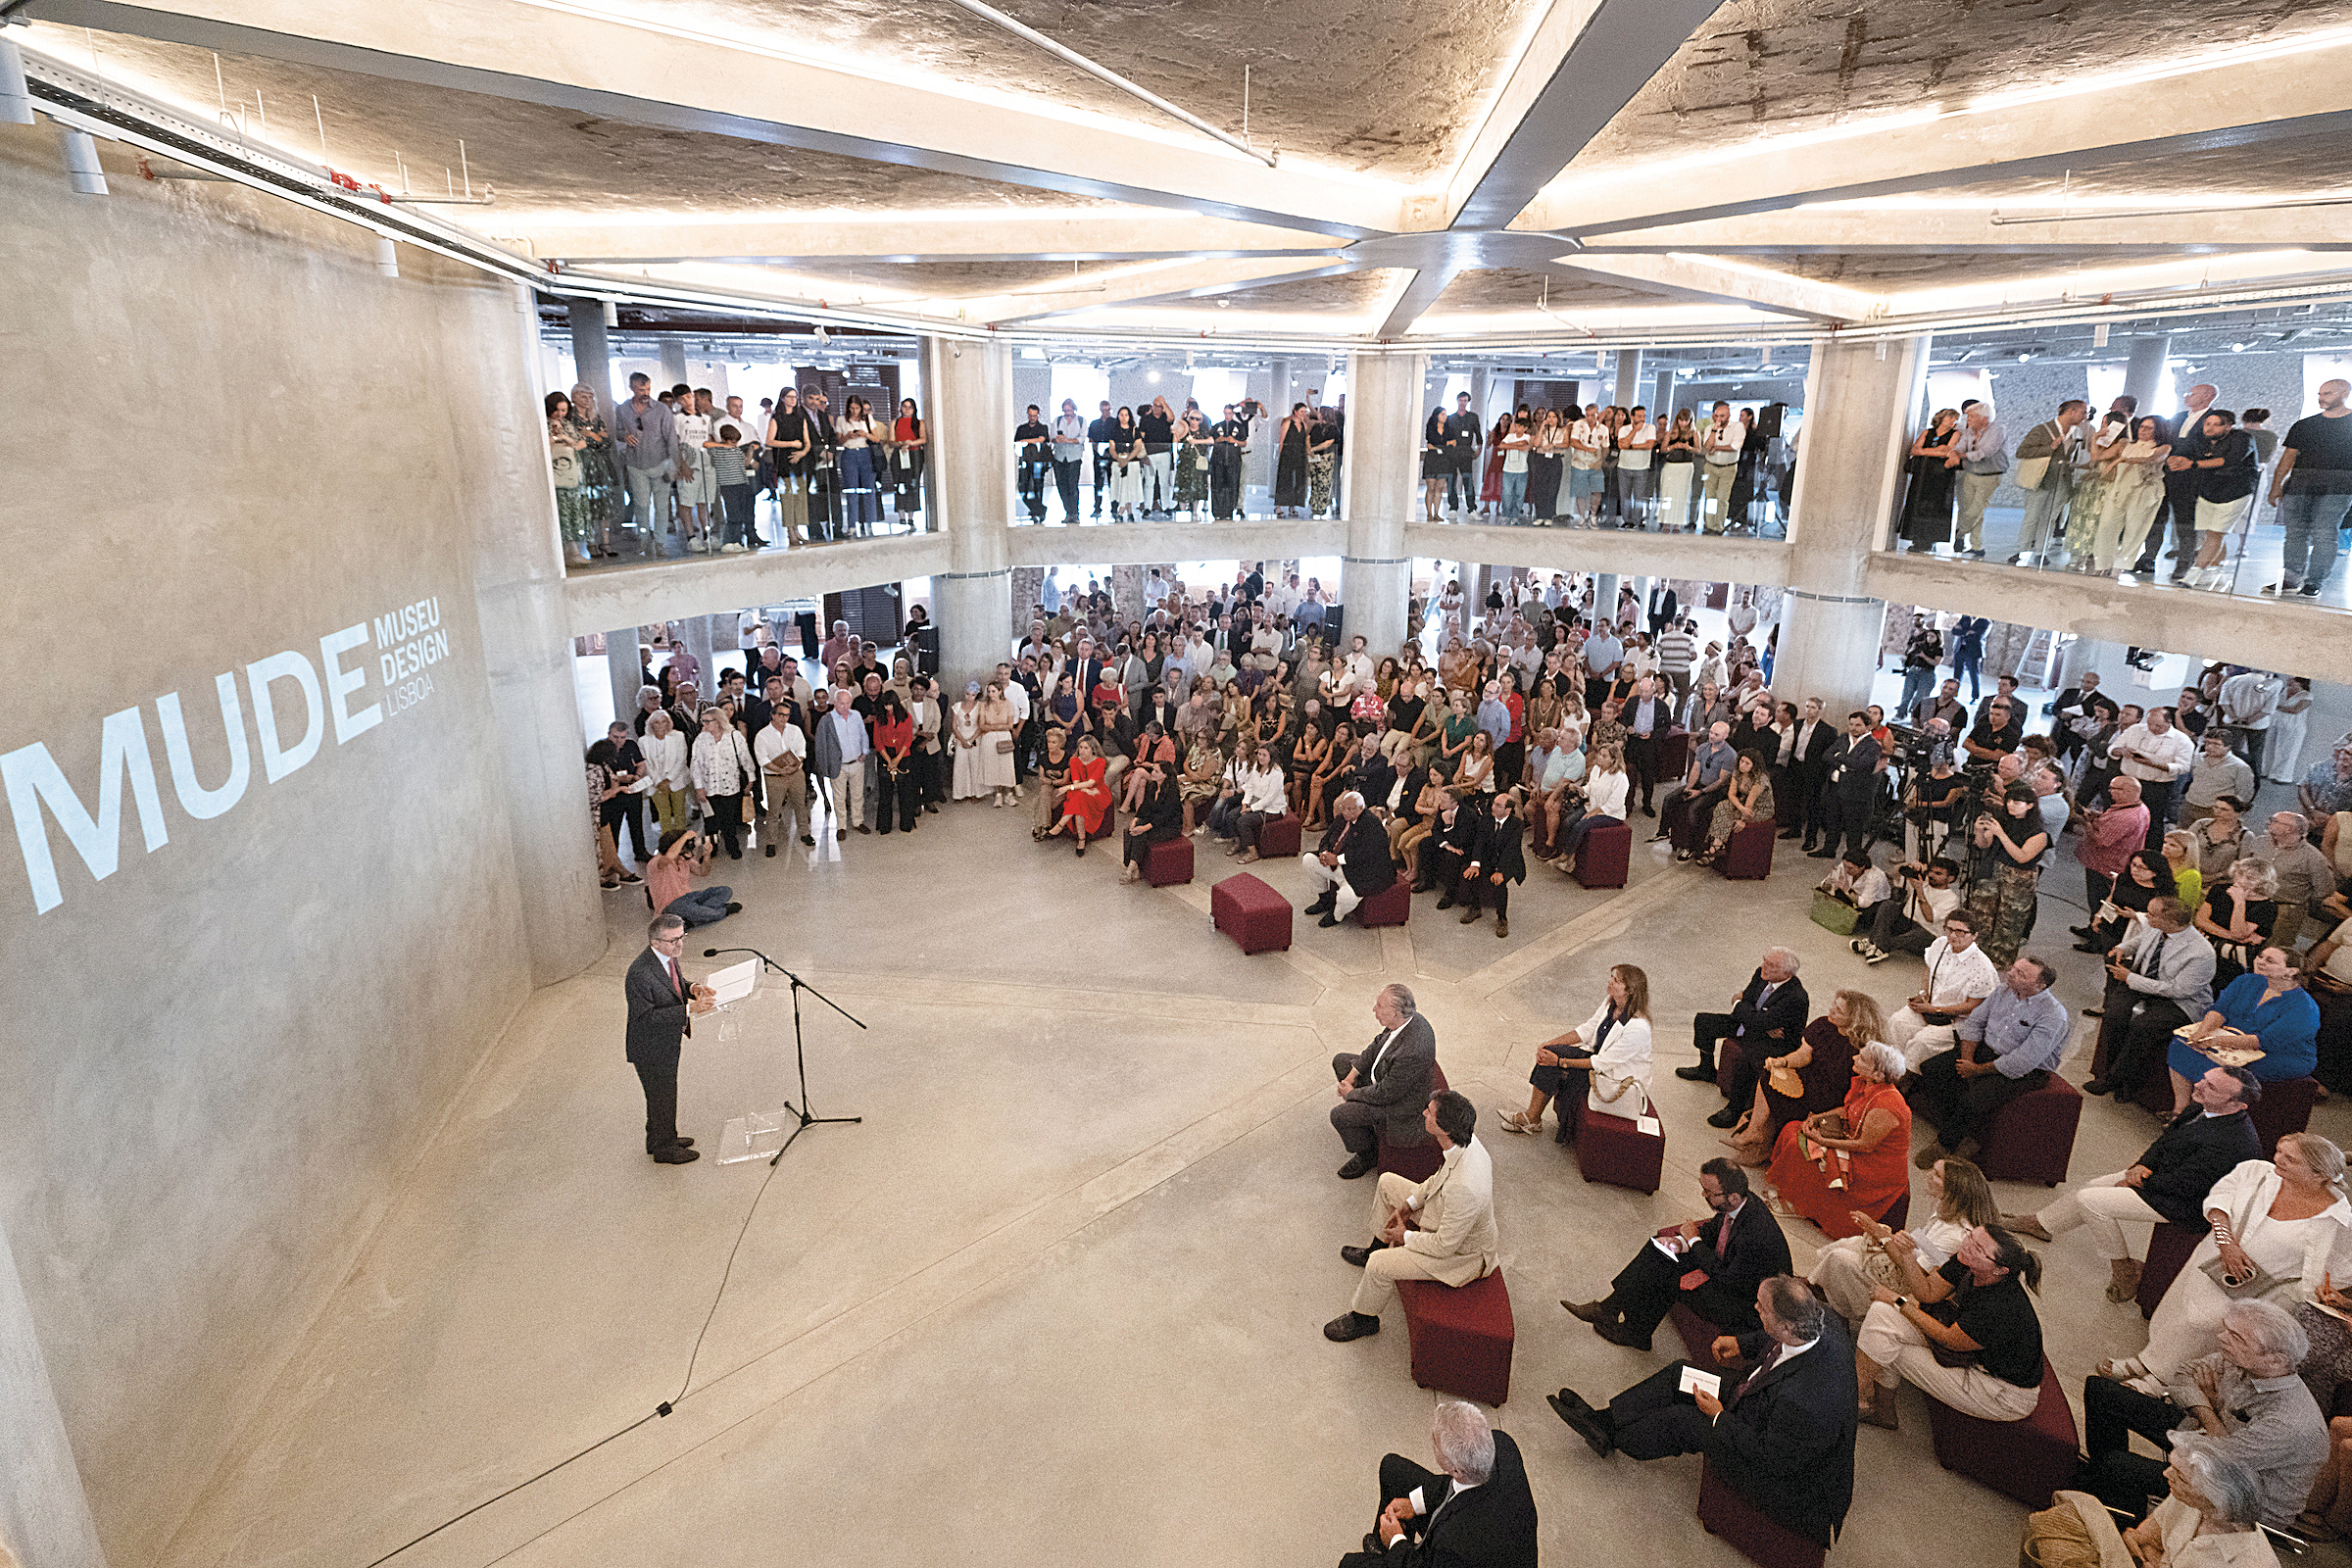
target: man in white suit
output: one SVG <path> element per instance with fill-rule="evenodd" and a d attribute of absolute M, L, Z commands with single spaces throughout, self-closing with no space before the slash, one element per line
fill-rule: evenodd
<path fill-rule="evenodd" d="M 1430 1097 L 1423 1122 L 1445 1154 L 1439 1171 L 1419 1184 L 1392 1172 L 1381 1175 L 1371 1214 L 1375 1239 L 1366 1247 L 1343 1246 L 1342 1259 L 1366 1270 L 1349 1310 L 1324 1327 L 1325 1338 L 1342 1343 L 1379 1333 L 1381 1313 L 1394 1298 L 1398 1279 L 1429 1279 L 1454 1288 L 1470 1284 L 1492 1272 L 1498 1262 L 1498 1241 L 1493 1206 L 1493 1168 L 1488 1151 L 1473 1138 L 1476 1112 L 1469 1099 L 1450 1089 Z"/>

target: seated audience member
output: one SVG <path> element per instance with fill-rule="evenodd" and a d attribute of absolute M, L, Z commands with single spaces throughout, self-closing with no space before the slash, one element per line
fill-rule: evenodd
<path fill-rule="evenodd" d="M 1871 919 L 1869 933 L 1849 943 L 1850 950 L 1875 966 L 1903 952 L 1922 956 L 1936 943 L 1947 916 L 1960 906 L 1959 866 L 1947 858 L 1938 857 L 1927 863 L 1905 862 L 1894 870 L 1900 891 L 1879 903 Z"/>
<path fill-rule="evenodd" d="M 1508 937 L 1509 883 L 1525 881 L 1526 865 L 1523 849 L 1523 820 L 1514 812 L 1515 793 L 1506 789 L 1493 795 L 1491 808 L 1477 817 L 1477 837 L 1460 876 L 1460 902 L 1465 907 L 1459 923 L 1471 924 L 1479 920 L 1484 903 L 1492 901 L 1495 913 L 1497 937 Z"/>
<path fill-rule="evenodd" d="M 2080 939 L 2074 951 L 2103 955 L 2117 947 L 2135 922 L 2132 917 L 2143 913 L 2158 897 L 2179 897 L 2174 873 L 2162 853 L 2139 848 L 2128 859 L 2123 873 L 2115 878 L 2103 899 L 2094 903 L 2089 923 L 2071 928 Z"/>
<path fill-rule="evenodd" d="M 1383 1457 L 1379 1473 L 1381 1498 L 1374 1532 L 1364 1538 L 1361 1550 L 1343 1557 L 1340 1568 L 1534 1568 L 1538 1560 L 1538 1517 L 1520 1450 L 1507 1433 L 1491 1429 L 1486 1415 L 1475 1405 L 1454 1399 L 1438 1403 L 1432 1421 L 1432 1451 L 1440 1469 L 1434 1472 L 1394 1452 Z"/>
<path fill-rule="evenodd" d="M 1440 1170 L 1419 1184 L 1391 1171 L 1380 1176 L 1372 1204 L 1372 1241 L 1365 1247 L 1343 1246 L 1342 1259 L 1366 1271 L 1348 1311 L 1324 1326 L 1325 1337 L 1341 1344 L 1380 1332 L 1380 1315 L 1395 1298 L 1397 1279 L 1431 1280 L 1454 1288 L 1473 1283 L 1493 1271 L 1498 1260 L 1498 1240 L 1494 1213 L 1493 1171 L 1489 1152 L 1474 1139 L 1475 1109 L 1467 1097 L 1448 1089 L 1427 1098 L 1423 1125 L 1445 1155 Z"/>
<path fill-rule="evenodd" d="M 2260 1139 L 2249 1112 L 2261 1096 L 2261 1085 L 2244 1069 L 2214 1066 L 2193 1086 L 2193 1105 L 2180 1113 L 2128 1169 L 2088 1180 L 2036 1212 L 2001 1216 L 2003 1227 L 2043 1242 L 2082 1224 L 2091 1224 L 2094 1249 L 2112 1264 L 2107 1298 L 2119 1304 L 2132 1300 L 2137 1293 L 2141 1265 L 2132 1255 L 2121 1224 L 2165 1222 L 2201 1229 L 2206 1224 L 2201 1202 L 2218 1181 L 2241 1163 L 2260 1158 Z"/>
<path fill-rule="evenodd" d="M 1481 829 L 1475 798 L 1468 801 L 1450 789 L 1445 792 L 1430 833 L 1421 846 L 1424 880 L 1414 891 L 1435 887 L 1440 893 L 1437 908 L 1450 908 L 1461 899 L 1461 877 L 1473 858 Z"/>
<path fill-rule="evenodd" d="M 1102 835 L 1110 810 L 1112 796 L 1106 777 L 1106 766 L 1091 735 L 1079 736 L 1069 766 L 1068 784 L 1058 804 L 1059 819 L 1046 837 L 1068 835 L 1075 838 L 1075 855 L 1082 858 L 1091 840 Z"/>
<path fill-rule="evenodd" d="M 1848 1325 L 1858 1327 L 1872 1303 L 1872 1291 L 1881 1287 L 1915 1297 L 1927 1277 L 1951 1257 L 1970 1229 L 1999 1222 L 1996 1200 L 1980 1169 L 1969 1161 L 1948 1157 L 1928 1168 L 1926 1190 L 1934 1217 L 1900 1232 L 1859 1211 L 1848 1214 L 1857 1232 L 1821 1249 L 1807 1279 Z"/>
<path fill-rule="evenodd" d="M 1680 1392 L 1688 1362 L 1676 1360 L 1595 1409 L 1570 1388 L 1548 1397 L 1554 1411 L 1602 1457 L 1618 1450 L 1640 1460 L 1702 1452 L 1714 1476 L 1775 1521 L 1815 1543 L 1829 1546 L 1845 1519 L 1852 1493 L 1857 1396 L 1848 1343 L 1838 1321 L 1802 1282 L 1783 1273 L 1759 1282 L 1753 1299 L 1754 1331 L 1718 1337 L 1711 1348 L 1718 1359 L 1744 1373 L 1724 1375 L 1717 1395 Z"/>
<path fill-rule="evenodd" d="M 1286 815 L 1288 808 L 1285 779 L 1268 747 L 1259 745 L 1253 766 L 1245 778 L 1234 819 L 1235 845 L 1233 853 L 1242 864 L 1253 863 L 1260 858 L 1257 847 L 1265 825 Z"/>
<path fill-rule="evenodd" d="M 730 901 L 731 889 L 723 884 L 693 889 L 692 878 L 707 875 L 713 847 L 710 839 L 681 828 L 662 833 L 655 857 L 647 863 L 645 873 L 649 899 L 657 913 L 676 914 L 691 928 L 709 925 L 740 911 L 743 905 Z"/>
<path fill-rule="evenodd" d="M 1815 890 L 1857 909 L 1856 928 L 1872 923 L 1881 907 L 1891 896 L 1891 885 L 1886 873 L 1877 868 L 1867 851 L 1856 848 L 1845 852 L 1832 868 L 1815 886 Z"/>
<path fill-rule="evenodd" d="M 2142 1563 L 2161 1568 L 2278 1568 L 2278 1556 L 2260 1528 L 2261 1489 L 2254 1473 L 2236 1460 L 2214 1456 L 2202 1436 L 2177 1437 L 2162 1478 L 2168 1492 L 2143 1522 L 2122 1531 L 2104 1505 L 2086 1493 L 2059 1491 L 2051 1508 L 2030 1515 L 2021 1548 L 2021 1560 L 2055 1568 L 2095 1568 Z"/>
<path fill-rule="evenodd" d="M 1698 1013 L 1693 1018 L 1693 1043 L 1700 1059 L 1693 1065 L 1675 1069 L 1677 1077 L 1690 1081 L 1715 1083 L 1718 1079 L 1716 1043 L 1727 1038 L 1736 1042 L 1744 1054 L 1784 1047 L 1800 1037 L 1809 1013 L 1809 999 L 1796 977 L 1799 959 L 1791 950 L 1778 946 L 1764 952 L 1758 966 L 1728 1013 Z"/>
<path fill-rule="evenodd" d="M 1152 845 L 1172 841 L 1181 836 L 1183 815 L 1181 797 L 1176 781 L 1163 775 L 1151 782 L 1124 834 L 1122 882 L 1133 883 L 1140 879 L 1146 859 Z"/>
<path fill-rule="evenodd" d="M 2218 873 L 2208 869 L 2205 902 L 2195 914 L 2195 927 L 2213 941 L 2216 956 L 2215 990 L 2222 990 L 2251 969 L 2255 956 L 2270 943 L 2277 923 L 2276 873 L 2267 862 L 2251 858 L 2235 861 Z"/>
<path fill-rule="evenodd" d="M 1335 1055 L 1332 1062 L 1340 1103 L 1330 1113 L 1331 1122 L 1351 1157 L 1338 1172 L 1343 1179 L 1355 1179 L 1374 1168 L 1381 1139 L 1403 1146 L 1416 1146 L 1424 1142 L 1421 1115 L 1434 1082 L 1436 1041 L 1430 1023 L 1418 1014 L 1411 991 L 1400 984 L 1391 984 L 1376 996 L 1372 1011 L 1382 1030 L 1361 1054 Z"/>
<path fill-rule="evenodd" d="M 2290 1309 L 2314 1300 L 2323 1283 L 2335 1277 L 2352 1278 L 2352 1205 L 2345 1198 L 2343 1153 L 2334 1144 L 2313 1132 L 2280 1136 L 2270 1160 L 2247 1159 L 2222 1178 L 2200 1202 L 2209 1227 L 2149 1319 L 2147 1348 L 2136 1357 L 2102 1359 L 2097 1374 L 2155 1395 L 2180 1365 L 2213 1349 L 2214 1334 L 2232 1298 L 2215 1273 L 2249 1283 L 2266 1274 L 2274 1283 L 2258 1294 Z"/>
<path fill-rule="evenodd" d="M 1336 927 L 1363 899 L 1385 891 L 1396 878 L 1384 825 L 1365 808 L 1364 797 L 1350 790 L 1338 798 L 1334 819 L 1317 851 L 1301 854 L 1300 862 L 1321 892 L 1301 912 L 1319 915 L 1319 927 Z"/>
<path fill-rule="evenodd" d="M 1403 789 L 1411 795 L 1410 810 L 1400 810 L 1391 822 L 1392 853 L 1413 892 L 1427 891 L 1434 883 L 1430 869 L 1422 863 L 1423 848 L 1438 825 L 1441 812 L 1451 796 L 1435 768 L 1416 766 L 1407 774 Z"/>
<path fill-rule="evenodd" d="M 2134 921 L 2108 956 L 2099 1042 L 2105 1057 L 2105 1071 L 2082 1087 L 2088 1096 L 2115 1093 L 2125 1100 L 2134 1099 L 2146 1074 L 2167 1050 L 2175 1032 L 2211 1008 L 2214 956 L 2211 941 L 2191 927 L 2191 910 L 2179 899 L 2161 897 L 2151 900 L 2141 920 Z"/>
<path fill-rule="evenodd" d="M 2166 1452 L 2178 1435 L 2196 1434 L 2207 1438 L 2209 1450 L 2243 1464 L 2254 1474 L 2261 1494 L 2260 1523 L 2291 1530 L 2328 1454 L 2327 1420 L 2295 1370 L 2311 1347 L 2292 1314 L 2271 1301 L 2248 1298 L 2229 1306 L 2217 1331 L 2218 1348 L 2177 1368 L 2161 1395 L 2148 1395 L 2097 1374 L 2086 1378 L 2083 1388 L 2085 1465 L 2080 1484 L 2117 1513 L 2135 1518 L 2162 1484 L 2164 1462 L 2132 1451 L 2131 1439 L 2135 1433 Z"/>
<path fill-rule="evenodd" d="M 1669 839 L 1688 817 L 1704 823 L 1724 793 L 1739 757 L 1730 744 L 1731 723 L 1727 720 L 1709 725 L 1704 740 L 1693 740 L 1684 779 L 1670 787 L 1658 801 L 1658 829 L 1649 842 Z M 1697 836 L 1685 828 L 1687 837 Z"/>
<path fill-rule="evenodd" d="M 1573 871 L 1575 853 L 1588 833 L 1601 820 L 1625 821 L 1631 780 L 1625 769 L 1621 751 L 1617 746 L 1595 743 L 1592 750 L 1589 769 L 1584 783 L 1585 808 L 1553 843 L 1558 847 L 1552 862 L 1564 871 Z"/>
<path fill-rule="evenodd" d="M 1747 1175 L 1737 1163 L 1719 1156 L 1700 1166 L 1700 1191 L 1712 1214 L 1705 1222 L 1687 1221 L 1652 1238 L 1617 1275 L 1606 1298 L 1583 1302 L 1564 1299 L 1560 1304 L 1611 1343 L 1646 1351 L 1656 1327 L 1679 1298 L 1698 1316 L 1731 1332 L 1754 1328 L 1753 1293 L 1762 1280 L 1788 1271 L 1789 1255 L 1787 1241 L 1766 1203 L 1752 1200 Z"/>
<path fill-rule="evenodd" d="M 1848 1097 L 1852 1054 L 1886 1034 L 1884 1020 L 1874 1000 L 1857 991 L 1837 991 L 1825 1015 L 1809 1024 L 1793 1049 L 1776 1055 L 1747 1051 L 1724 1087 L 1731 1100 L 1709 1119 L 1709 1125 L 1724 1126 L 1728 1117 L 1736 1129 L 1726 1142 L 1747 1166 L 1764 1165 L 1784 1126 L 1811 1112 L 1832 1110 Z"/>
<path fill-rule="evenodd" d="M 1724 790 L 1713 808 L 1706 831 L 1704 850 L 1678 852 L 1678 859 L 1696 858 L 1700 863 L 1712 865 L 1728 846 L 1734 833 L 1749 822 L 1773 819 L 1776 809 L 1774 788 L 1764 751 L 1751 748 L 1740 751 L 1733 771 L 1724 779 Z M 1767 729 L 1764 743 L 1773 745 L 1773 738 Z"/>
<path fill-rule="evenodd" d="M 1972 1010 L 1954 1025 L 1956 1047 L 1922 1063 L 1913 1107 L 1938 1126 L 1938 1137 L 1913 1157 L 1921 1168 L 1950 1153 L 1971 1157 L 1979 1149 L 1979 1134 L 2008 1101 L 2044 1086 L 2066 1049 L 2069 1033 L 2068 1011 L 2050 992 L 2056 972 L 2035 956 L 2022 954 L 2004 972 L 2003 981 L 1985 1004 Z"/>
<path fill-rule="evenodd" d="M 1628 1118 L 1646 1114 L 1650 1088 L 1651 1035 L 1646 973 L 1638 966 L 1617 963 L 1609 969 L 1606 1000 L 1585 1023 L 1538 1046 L 1529 1103 L 1525 1111 L 1503 1115 L 1502 1127 L 1517 1134 L 1541 1133 L 1544 1106 L 1556 1099 L 1561 1106 L 1557 1143 L 1573 1143 L 1575 1130 L 1575 1105 L 1580 1096 L 1596 1111 Z"/>
<path fill-rule="evenodd" d="M 1982 1225 L 1968 1232 L 1951 1259 L 1923 1279 L 1917 1295 L 1878 1287 L 1856 1339 L 1856 1382 L 1870 1398 L 1861 1418 L 1892 1431 L 1898 1427 L 1895 1396 L 1898 1384 L 1906 1379 L 1948 1407 L 1990 1422 L 2021 1420 L 2035 1408 L 2043 1374 L 2042 1330 L 2027 1287 L 2038 1287 L 2041 1260 L 2006 1230 Z"/>
<path fill-rule="evenodd" d="M 2167 1053 L 2177 1114 L 2188 1103 L 2189 1086 L 2222 1052 L 2253 1050 L 2262 1054 L 2246 1065 L 2254 1077 L 2269 1083 L 2311 1076 L 2318 1063 L 2319 1006 L 2302 985 L 2296 955 L 2273 945 L 2260 950 L 2252 971 L 2231 981 L 2187 1034 L 2173 1038 Z"/>
<path fill-rule="evenodd" d="M 1850 1083 L 1841 1104 L 1779 1126 L 1772 1150 L 1770 1179 L 1780 1200 L 1775 1210 L 1810 1219 L 1833 1239 L 1853 1235 L 1855 1214 L 1877 1221 L 1909 1193 L 1910 1111 L 1896 1085 L 1904 1070 L 1901 1055 L 1883 1041 L 1869 1041 L 1851 1052 Z"/>

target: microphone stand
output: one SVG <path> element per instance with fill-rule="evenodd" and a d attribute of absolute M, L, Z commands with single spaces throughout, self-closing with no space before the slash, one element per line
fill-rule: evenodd
<path fill-rule="evenodd" d="M 809 1110 L 800 994 L 805 990 L 860 1030 L 868 1027 L 794 973 L 755 948 L 705 949 L 704 957 L 732 954 L 748 954 L 758 958 L 765 967 L 787 978 L 792 995 L 800 1099 L 798 1103 L 788 1099 L 783 1104 L 797 1119 L 799 1124 L 768 1162 L 772 1169 L 800 1135 L 815 1124 L 861 1124 L 861 1116 L 818 1117 Z"/>

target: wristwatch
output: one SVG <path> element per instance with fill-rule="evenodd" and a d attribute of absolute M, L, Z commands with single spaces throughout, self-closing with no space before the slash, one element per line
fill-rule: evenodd
<path fill-rule="evenodd" d="M 1906 1297 L 1898 1295 L 1894 1298 L 1893 1303 L 1899 1311 L 1904 1310 L 1911 1304 Z"/>

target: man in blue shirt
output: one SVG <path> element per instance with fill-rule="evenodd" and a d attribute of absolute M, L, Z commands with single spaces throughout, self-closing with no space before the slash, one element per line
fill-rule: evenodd
<path fill-rule="evenodd" d="M 1652 794 L 1657 781 L 1658 754 L 1657 745 L 1672 725 L 1668 704 L 1657 698 L 1653 678 L 1644 675 L 1636 681 L 1633 697 L 1619 715 L 1628 735 L 1623 748 L 1627 770 L 1641 791 L 1641 810 L 1653 816 Z"/>
<path fill-rule="evenodd" d="M 1701 832 L 1737 762 L 1737 754 L 1729 743 L 1730 724 L 1720 719 L 1710 726 L 1705 740 L 1693 747 L 1685 780 L 1669 789 L 1659 806 L 1658 829 L 1649 843 L 1670 838 L 1678 822 L 1696 817 Z"/>
<path fill-rule="evenodd" d="M 1617 637 L 1615 624 L 1605 619 L 1597 621 L 1595 629 L 1584 644 L 1583 655 L 1586 670 L 1586 706 L 1590 711 L 1597 711 L 1624 658 L 1624 645 Z"/>
<path fill-rule="evenodd" d="M 1511 725 L 1510 710 L 1501 698 L 1502 687 L 1499 680 L 1492 680 L 1486 683 L 1475 716 L 1479 727 L 1489 735 L 1494 752 L 1498 754 L 1507 741 Z M 1497 789 L 1510 787 L 1498 778 L 1494 783 Z"/>
<path fill-rule="evenodd" d="M 1980 1150 L 1979 1135 L 2007 1102 L 2044 1086 L 2067 1049 L 2070 1026 L 2068 1010 L 2049 992 L 2056 973 L 2045 961 L 2023 954 L 2004 970 L 2003 985 L 1954 1025 L 1955 1048 L 1924 1061 L 1912 1097 L 1914 1112 L 1938 1125 L 1939 1135 L 1914 1157 L 1922 1170 L 1946 1157 L 1973 1157 Z"/>

